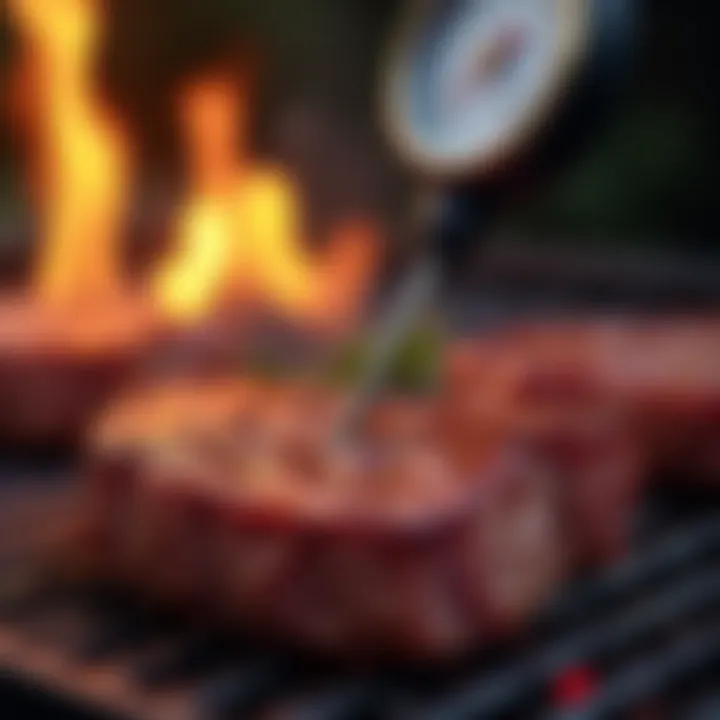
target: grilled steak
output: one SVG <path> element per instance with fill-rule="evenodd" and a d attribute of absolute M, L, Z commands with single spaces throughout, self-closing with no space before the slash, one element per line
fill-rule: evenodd
<path fill-rule="evenodd" d="M 571 352 L 563 352 L 548 366 L 547 376 L 541 369 L 554 351 L 548 344 L 536 349 L 514 336 L 500 338 L 492 343 L 464 343 L 449 354 L 446 372 L 448 411 L 455 420 L 447 423 L 457 441 L 469 446 L 473 437 L 484 428 L 513 437 L 550 471 L 557 486 L 557 497 L 565 534 L 572 546 L 576 563 L 594 565 L 612 560 L 626 551 L 639 495 L 647 478 L 647 451 L 641 436 L 625 407 L 585 377 L 584 373 L 578 373 Z M 561 381 L 551 383 L 550 368 Z M 567 363 L 568 371 L 563 370 L 560 361 Z"/>
<path fill-rule="evenodd" d="M 656 470 L 675 469 L 690 477 L 716 483 L 719 477 L 718 450 L 720 436 L 720 323 L 716 319 L 675 318 L 631 320 L 558 326 L 549 329 L 538 327 L 526 332 L 520 341 L 529 360 L 523 391 L 530 397 L 544 396 L 546 401 L 552 402 L 569 394 L 594 394 L 617 408 L 622 407 L 643 439 Z"/>
<path fill-rule="evenodd" d="M 708 479 L 717 460 L 719 382 L 715 363 L 720 333 L 710 322 L 629 320 L 523 327 L 453 346 L 448 353 L 441 391 L 423 399 L 387 398 L 373 408 L 351 444 L 333 441 L 333 427 L 345 399 L 337 393 L 289 384 L 275 385 L 235 380 L 173 382 L 142 391 L 115 406 L 100 423 L 90 451 L 88 528 L 93 534 L 94 572 L 184 609 L 193 608 L 218 621 L 333 652 L 453 654 L 520 626 L 574 567 L 608 562 L 626 551 L 639 496 L 655 467 L 696 465 Z"/>
<path fill-rule="evenodd" d="M 0 403 L 3 409 L 0 419 L 0 442 L 9 446 L 28 445 L 35 447 L 73 445 L 78 443 L 103 403 L 130 377 L 143 354 L 147 351 L 153 329 L 153 319 L 141 308 L 126 308 L 127 312 L 118 317 L 101 311 L 93 318 L 84 313 L 78 316 L 56 313 L 21 298 L 6 298 L 0 304 Z"/>
<path fill-rule="evenodd" d="M 443 441 L 439 407 L 429 401 L 387 401 L 370 416 L 360 438 L 349 444 L 328 441 L 343 399 L 335 394 L 296 387 L 265 387 L 230 381 L 221 393 L 218 386 L 172 386 L 123 405 L 101 422 L 88 475 L 94 571 L 183 608 L 198 608 L 224 622 L 330 652 L 446 655 L 467 649 L 482 639 L 505 634 L 522 623 L 550 594 L 566 574 L 567 564 L 553 477 L 514 443 L 477 433 L 472 451 L 459 459 Z M 155 406 L 155 416 L 142 407 Z"/>

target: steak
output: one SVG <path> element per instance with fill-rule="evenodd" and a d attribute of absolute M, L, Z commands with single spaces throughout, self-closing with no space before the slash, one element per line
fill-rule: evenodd
<path fill-rule="evenodd" d="M 446 423 L 456 441 L 471 448 L 472 438 L 487 428 L 492 432 L 512 437 L 551 473 L 557 486 L 556 495 L 565 535 L 573 548 L 573 563 L 592 566 L 612 561 L 626 552 L 631 536 L 635 511 L 648 474 L 648 454 L 646 445 L 625 406 L 577 371 L 571 354 L 564 352 L 558 357 L 573 370 L 564 371 L 559 364 L 549 364 L 547 376 L 542 369 L 545 358 L 514 336 L 493 343 L 473 342 L 459 346 L 449 353 L 446 371 L 447 412 L 455 419 Z M 550 369 L 559 382 L 550 383 Z"/>
<path fill-rule="evenodd" d="M 0 301 L 0 403 L 3 409 L 0 419 L 0 443 L 13 447 L 73 446 L 79 444 L 103 404 L 134 375 L 138 365 L 149 349 L 155 330 L 154 320 L 145 308 L 130 306 L 120 317 L 103 311 L 91 316 L 92 310 L 75 315 L 56 312 L 21 297 L 12 297 Z"/>
<path fill-rule="evenodd" d="M 170 385 L 121 404 L 99 424 L 89 464 L 86 549 L 91 548 L 93 575 L 131 587 L 155 600 L 210 617 L 229 626 L 275 636 L 329 653 L 447 656 L 472 648 L 480 641 L 503 636 L 520 626 L 551 594 L 567 573 L 566 543 L 560 520 L 554 479 L 544 466 L 509 438 L 475 436 L 473 451 L 458 459 L 442 439 L 440 403 L 400 399 L 379 404 L 352 444 L 329 441 L 344 398 L 336 393 L 299 387 L 273 387 L 228 380 L 226 385 Z"/>
<path fill-rule="evenodd" d="M 387 396 L 372 408 L 351 441 L 338 441 L 334 431 L 347 399 L 342 393 L 296 383 L 224 378 L 175 380 L 137 390 L 108 410 L 90 441 L 84 549 L 93 575 L 132 588 L 154 600 L 234 628 L 277 637 L 332 654 L 448 656 L 508 635 L 520 628 L 574 569 L 611 562 L 626 552 L 640 495 L 657 468 L 691 468 L 705 481 L 717 479 L 720 420 L 720 326 L 709 320 L 625 320 L 521 326 L 453 345 L 447 352 L 439 391 L 421 398 Z"/>
<path fill-rule="evenodd" d="M 642 319 L 555 326 L 550 331 L 539 326 L 528 331 L 520 342 L 526 346 L 525 356 L 530 358 L 522 392 L 534 398 L 544 394 L 546 401 L 552 402 L 571 393 L 592 393 L 618 408 L 622 408 L 641 438 L 656 471 L 675 470 L 689 478 L 714 483 L 719 479 L 718 448 L 720 437 L 720 321 L 712 318 L 677 317 L 660 319 Z"/>

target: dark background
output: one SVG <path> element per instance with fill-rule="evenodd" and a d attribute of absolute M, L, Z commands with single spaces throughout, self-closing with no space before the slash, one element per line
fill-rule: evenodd
<path fill-rule="evenodd" d="M 258 154 L 279 157 L 299 175 L 308 203 L 310 221 L 319 223 L 352 210 L 365 209 L 396 219 L 408 184 L 384 145 L 375 122 L 375 90 L 380 51 L 392 25 L 398 2 L 383 0 L 117 0 L 111 3 L 111 31 L 102 68 L 103 85 L 131 128 L 143 162 L 142 200 L 176 187 L 180 176 L 171 109 L 172 90 L 185 75 L 228 55 L 251 52 L 258 81 L 255 121 L 255 144 Z M 505 219 L 505 230 L 524 237 L 558 239 L 582 245 L 625 244 L 720 252 L 716 195 L 718 184 L 718 119 L 716 11 L 708 0 L 645 0 L 643 45 L 633 72 L 632 88 L 621 111 L 562 177 Z M 0 144 L 0 221 L 8 223 L 25 209 L 21 191 L 17 141 L 5 123 Z M 3 21 L 1 46 L 4 85 L 12 56 L 12 35 Z"/>

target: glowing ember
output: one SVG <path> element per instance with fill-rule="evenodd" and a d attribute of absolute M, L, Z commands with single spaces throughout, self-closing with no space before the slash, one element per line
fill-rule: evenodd
<path fill-rule="evenodd" d="M 24 43 L 27 78 L 31 78 L 36 102 L 39 166 L 37 172 L 42 235 L 35 270 L 34 285 L 40 300 L 55 307 L 70 307 L 114 300 L 120 294 L 122 283 L 118 248 L 121 219 L 127 194 L 128 154 L 123 136 L 98 99 L 93 84 L 93 72 L 98 48 L 102 38 L 102 8 L 97 0 L 10 0 L 11 15 Z"/>
<path fill-rule="evenodd" d="M 354 221 L 334 229 L 327 251 L 316 258 L 303 247 L 302 222 L 297 190 L 282 171 L 248 164 L 244 151 L 248 116 L 245 98 L 240 98 L 233 81 L 220 75 L 191 83 L 179 100 L 190 175 L 190 196 L 179 213 L 172 254 L 153 277 L 152 288 L 160 307 L 173 319 L 187 324 L 198 320 L 225 302 L 257 303 L 297 322 L 345 324 L 357 311 L 374 266 L 375 232 L 368 222 Z"/>

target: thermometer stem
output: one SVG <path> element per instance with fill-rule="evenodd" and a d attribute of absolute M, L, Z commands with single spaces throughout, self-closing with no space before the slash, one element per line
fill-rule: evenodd
<path fill-rule="evenodd" d="M 383 390 L 388 376 L 398 355 L 404 346 L 406 341 L 419 326 L 429 310 L 434 306 L 440 293 L 442 273 L 439 263 L 432 256 L 423 256 L 415 262 L 402 279 L 376 326 L 372 331 L 368 358 L 362 369 L 358 382 L 353 391 L 344 417 L 340 425 L 340 435 L 345 437 L 352 433 L 377 395 Z"/>
<path fill-rule="evenodd" d="M 487 205 L 477 193 L 460 190 L 437 198 L 430 206 L 433 213 L 422 252 L 405 273 L 371 334 L 368 358 L 362 369 L 358 382 L 354 389 L 340 428 L 340 436 L 347 437 L 360 423 L 367 409 L 384 387 L 396 359 L 409 338 L 432 309 L 443 301 L 469 256 L 471 248 L 477 244 L 488 217 Z"/>

